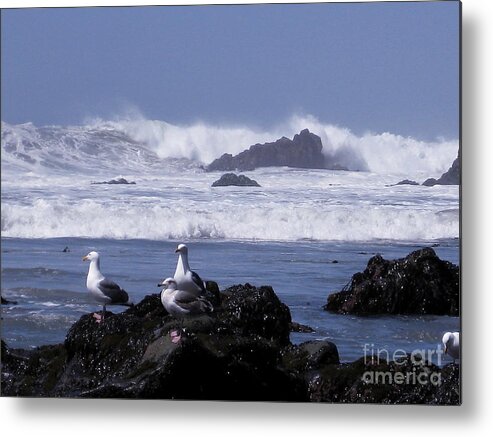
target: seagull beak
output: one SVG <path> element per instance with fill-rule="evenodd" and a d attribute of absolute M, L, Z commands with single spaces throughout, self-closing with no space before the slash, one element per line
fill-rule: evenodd
<path fill-rule="evenodd" d="M 445 346 L 444 353 L 447 354 L 448 352 L 448 348 L 449 347 Z"/>
<path fill-rule="evenodd" d="M 85 261 L 89 259 L 87 255 L 83 257 L 82 260 Z"/>
<path fill-rule="evenodd" d="M 176 249 L 175 252 L 176 253 L 180 252 L 180 250 L 178 249 Z"/>

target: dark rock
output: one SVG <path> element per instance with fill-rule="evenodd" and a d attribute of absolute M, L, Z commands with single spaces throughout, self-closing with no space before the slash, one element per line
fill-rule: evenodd
<path fill-rule="evenodd" d="M 113 179 L 108 181 L 96 182 L 91 182 L 91 184 L 136 184 L 134 181 L 130 182 L 128 181 L 124 178 L 119 178 L 117 179 Z"/>
<path fill-rule="evenodd" d="M 216 181 L 212 184 L 212 187 L 231 186 L 248 186 L 261 187 L 256 181 L 249 178 L 243 175 L 237 175 L 233 173 L 227 173 L 222 175 L 220 179 Z"/>
<path fill-rule="evenodd" d="M 377 314 L 416 314 L 459 315 L 459 268 L 451 263 L 439 259 L 432 248 L 425 248 L 414 252 L 402 259 L 388 261 L 377 255 L 371 258 L 364 272 L 354 274 L 349 284 L 342 291 L 329 295 L 324 309 L 343 314 L 356 314 L 360 315 Z"/>
<path fill-rule="evenodd" d="M 425 181 L 421 184 L 425 186 L 444 185 L 459 185 L 461 177 L 460 164 L 460 149 L 457 158 L 453 162 L 451 167 L 438 179 L 430 178 Z"/>
<path fill-rule="evenodd" d="M 90 314 L 82 316 L 70 329 L 63 344 L 39 347 L 34 350 L 11 349 L 2 341 L 1 391 L 3 396 L 107 398 L 219 400 L 413 403 L 454 404 L 460 403 L 459 368 L 451 365 L 443 369 L 442 387 L 394 383 L 370 384 L 364 381 L 365 372 L 373 369 L 435 372 L 441 370 L 434 366 L 421 363 L 416 366 L 405 365 L 397 369 L 395 363 L 367 364 L 361 360 L 341 365 L 336 345 L 326 340 L 317 340 L 294 345 L 289 342 L 291 319 L 289 309 L 279 301 L 271 287 L 255 287 L 247 284 L 230 287 L 221 294 L 221 303 L 212 314 L 186 318 L 182 325 L 166 313 L 157 294 L 146 296 L 142 301 L 120 314 L 107 313 L 105 321 L 98 325 Z M 185 332 L 179 345 L 171 342 L 169 331 L 180 326 Z M 207 288 L 211 293 L 217 286 L 211 281 Z"/>
<path fill-rule="evenodd" d="M 63 344 L 39 348 L 33 351 L 11 350 L 2 343 L 2 394 L 9 396 L 117 397 L 124 398 L 273 400 L 307 400 L 306 384 L 301 376 L 291 374 L 281 367 L 281 349 L 288 344 L 291 318 L 289 309 L 279 301 L 271 287 L 255 287 L 248 284 L 228 288 L 221 296 L 222 303 L 212 314 L 187 318 L 181 326 L 186 333 L 180 345 L 172 344 L 168 333 L 180 325 L 163 308 L 158 294 L 146 296 L 142 301 L 120 314 L 107 313 L 103 323 L 96 324 L 91 314 L 82 316 L 70 329 Z M 214 285 L 211 281 L 207 287 L 213 293 Z"/>
<path fill-rule="evenodd" d="M 394 185 L 419 185 L 419 183 L 415 181 L 406 179 L 400 181 L 396 184 Z"/>
<path fill-rule="evenodd" d="M 248 284 L 229 287 L 223 292 L 222 305 L 223 311 L 219 316 L 223 324 L 234 330 L 237 335 L 244 336 L 260 336 L 279 343 L 285 345 L 289 343 L 289 338 L 291 322 L 291 315 L 288 307 L 279 300 L 273 289 L 269 286 L 255 287 L 247 283 Z"/>
<path fill-rule="evenodd" d="M 12 301 L 5 299 L 2 295 L 1 298 L 1 303 L 2 305 L 6 305 L 11 304 L 16 305 L 17 303 L 16 301 Z"/>
<path fill-rule="evenodd" d="M 290 328 L 291 332 L 307 333 L 311 333 L 315 332 L 315 330 L 309 326 L 305 325 L 295 322 L 291 322 L 291 326 Z"/>
<path fill-rule="evenodd" d="M 315 402 L 360 403 L 400 404 L 460 405 L 460 374 L 458 366 L 451 365 L 441 368 L 433 364 L 415 361 L 408 355 L 404 360 L 387 362 L 382 359 L 361 358 L 353 363 L 326 366 L 314 375 L 309 382 L 310 401 Z"/>
<path fill-rule="evenodd" d="M 327 158 L 322 152 L 323 146 L 320 137 L 312 133 L 307 128 L 294 136 L 293 140 L 283 137 L 274 142 L 254 145 L 237 155 L 225 154 L 220 157 L 207 166 L 207 171 L 246 171 L 253 170 L 260 167 L 283 166 L 298 168 L 325 169 L 345 169 Z"/>

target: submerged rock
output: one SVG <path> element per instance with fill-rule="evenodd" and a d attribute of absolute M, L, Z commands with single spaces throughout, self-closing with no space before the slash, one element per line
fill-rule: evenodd
<path fill-rule="evenodd" d="M 228 154 L 224 154 L 207 166 L 207 171 L 246 171 L 253 170 L 260 167 L 283 166 L 298 168 L 321 169 L 345 169 L 325 156 L 322 152 L 323 146 L 320 137 L 312 133 L 308 129 L 304 129 L 293 137 L 293 140 L 283 137 L 274 142 L 253 145 L 248 149 L 235 156 Z"/>
<path fill-rule="evenodd" d="M 371 258 L 364 272 L 354 274 L 349 284 L 342 291 L 329 295 L 324 309 L 343 314 L 356 314 L 360 315 L 379 314 L 414 314 L 459 315 L 459 268 L 451 263 L 439 259 L 432 248 L 425 248 L 411 253 L 406 258 L 389 261 L 378 255 Z"/>
<path fill-rule="evenodd" d="M 133 181 L 131 182 L 128 181 L 124 178 L 120 178 L 116 179 L 113 179 L 108 181 L 96 182 L 92 182 L 90 183 L 94 185 L 101 184 L 135 184 L 137 183 Z"/>
<path fill-rule="evenodd" d="M 222 175 L 220 179 L 216 181 L 212 184 L 212 187 L 231 186 L 249 186 L 260 187 L 257 181 L 251 179 L 244 175 L 237 175 L 233 173 L 227 173 Z"/>
<path fill-rule="evenodd" d="M 415 181 L 406 179 L 399 181 L 396 185 L 419 185 L 419 183 Z"/>

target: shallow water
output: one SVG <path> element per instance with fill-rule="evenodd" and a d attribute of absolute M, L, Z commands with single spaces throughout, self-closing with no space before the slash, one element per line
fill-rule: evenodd
<path fill-rule="evenodd" d="M 459 329 L 459 318 L 443 316 L 383 316 L 361 317 L 332 314 L 322 310 L 328 294 L 338 291 L 349 281 L 353 273 L 364 269 L 369 258 L 377 253 L 388 259 L 402 257 L 426 244 L 399 242 L 344 243 L 338 242 L 254 242 L 199 240 L 189 242 L 191 267 L 205 279 L 216 280 L 221 289 L 234 284 L 249 282 L 254 285 L 272 285 L 281 300 L 289 306 L 293 320 L 316 329 L 314 333 L 292 333 L 292 341 L 297 343 L 311 339 L 326 338 L 336 343 L 343 361 L 355 360 L 364 354 L 364 348 L 384 349 L 391 352 L 401 349 L 411 352 L 416 349 L 436 349 L 444 332 Z M 84 239 L 77 238 L 33 239 L 3 238 L 2 243 L 2 296 L 19 303 L 2 307 L 2 336 L 12 347 L 30 347 L 63 341 L 67 330 L 81 315 L 98 309 L 84 288 L 88 265 L 80 258 L 92 249 L 101 252 L 101 266 L 103 273 L 123 286 L 129 293 L 134 302 L 140 301 L 145 295 L 158 292 L 157 282 L 173 274 L 176 264 L 175 241 Z M 441 258 L 458 264 L 458 240 L 445 240 L 434 248 Z M 110 307 L 113 312 L 125 311 L 125 307 Z M 64 247 L 69 247 L 70 252 L 63 252 Z"/>

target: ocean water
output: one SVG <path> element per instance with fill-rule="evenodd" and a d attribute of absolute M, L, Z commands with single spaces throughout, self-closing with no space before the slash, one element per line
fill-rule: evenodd
<path fill-rule="evenodd" d="M 321 310 L 329 294 L 340 290 L 377 252 L 388 259 L 402 257 L 416 249 L 432 245 L 440 257 L 459 265 L 459 187 L 393 185 L 404 178 L 421 182 L 428 177 L 440 177 L 457 155 L 458 141 L 423 142 L 390 134 L 356 136 L 346 129 L 322 124 L 312 118 L 295 118 L 285 125 L 265 132 L 247 128 L 218 127 L 201 124 L 183 127 L 150 120 L 100 121 L 73 127 L 37 127 L 31 124 L 13 126 L 2 122 L 2 200 L 1 220 L 2 242 L 2 295 L 18 305 L 2 306 L 2 338 L 12 347 L 30 347 L 63 341 L 68 328 L 83 314 L 99 309 L 84 289 L 88 266 L 80 258 L 92 249 L 101 252 L 103 273 L 123 286 L 136 303 L 147 294 L 158 292 L 157 283 L 174 272 L 176 263 L 175 246 L 182 241 L 189 245 L 191 266 L 204 278 L 217 281 L 221 288 L 240 283 L 271 286 L 291 310 L 293 320 L 313 327 L 314 334 L 292 333 L 294 343 L 324 337 L 336 343 L 343 361 L 355 360 L 364 354 L 364 346 L 388 350 L 436 349 L 444 331 L 459 330 L 460 318 L 437 316 L 388 316 L 362 317 L 335 315 Z M 325 152 L 337 158 L 352 171 L 305 170 L 288 168 L 266 168 L 244 173 L 259 182 L 262 187 L 210 187 L 222 174 L 205 172 L 202 166 L 225 152 L 236 153 L 252 144 L 294 134 L 305 127 L 322 137 Z M 136 185 L 109 185 L 91 184 L 122 177 Z M 113 312 L 124 311 L 119 307 L 110 307 Z"/>

